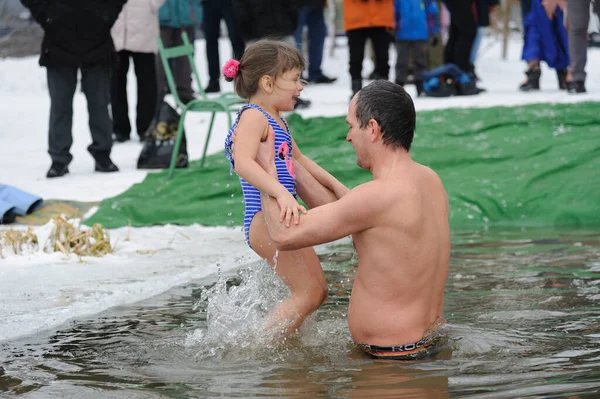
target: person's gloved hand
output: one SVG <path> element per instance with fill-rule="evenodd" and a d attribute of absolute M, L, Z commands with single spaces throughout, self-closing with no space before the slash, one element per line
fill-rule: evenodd
<path fill-rule="evenodd" d="M 430 38 L 430 43 L 429 43 L 431 47 L 436 47 L 438 45 L 439 41 L 439 37 L 436 35 L 435 35 Z"/>

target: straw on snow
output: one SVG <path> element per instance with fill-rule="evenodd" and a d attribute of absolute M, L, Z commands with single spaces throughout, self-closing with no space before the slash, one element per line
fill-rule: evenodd
<path fill-rule="evenodd" d="M 7 230 L 0 230 L 0 256 L 4 255 L 6 249 L 17 255 L 25 253 L 38 252 L 61 252 L 67 255 L 72 253 L 81 256 L 93 256 L 100 257 L 113 252 L 114 248 L 111 244 L 109 233 L 99 224 L 95 224 L 90 228 L 80 226 L 79 219 L 67 220 L 61 216 L 55 216 L 47 224 L 36 229 L 30 227 L 25 231 L 11 229 Z"/>

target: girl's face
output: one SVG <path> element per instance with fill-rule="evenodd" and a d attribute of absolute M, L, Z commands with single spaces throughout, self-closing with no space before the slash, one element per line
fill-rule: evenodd
<path fill-rule="evenodd" d="M 273 92 L 275 103 L 274 105 L 281 111 L 292 111 L 296 103 L 296 99 L 304 88 L 301 82 L 301 72 L 299 68 L 295 68 L 288 71 L 279 76 L 275 80 L 275 87 Z"/>

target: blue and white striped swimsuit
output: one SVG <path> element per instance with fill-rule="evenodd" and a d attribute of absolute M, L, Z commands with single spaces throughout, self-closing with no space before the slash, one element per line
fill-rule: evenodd
<path fill-rule="evenodd" d="M 275 135 L 275 152 L 276 150 L 275 165 L 277 170 L 279 182 L 296 198 L 296 185 L 292 154 L 292 140 L 287 122 L 282 118 L 282 119 L 287 130 L 283 130 L 277 122 L 265 111 L 256 104 L 247 104 L 241 108 L 237 115 L 236 119 L 228 133 L 225 142 L 225 156 L 230 162 L 233 169 L 234 163 L 231 149 L 233 132 L 235 131 L 241 115 L 243 111 L 249 108 L 257 109 L 265 115 L 269 124 L 273 128 Z M 246 243 L 250 246 L 249 233 L 250 224 L 254 216 L 261 209 L 260 191 L 240 177 L 240 181 L 243 193 L 245 206 L 244 225 L 243 225 Z"/>

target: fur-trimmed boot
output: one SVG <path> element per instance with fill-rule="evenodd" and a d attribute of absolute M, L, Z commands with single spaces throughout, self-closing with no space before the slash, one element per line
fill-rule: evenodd
<path fill-rule="evenodd" d="M 525 92 L 539 90 L 540 88 L 539 82 L 541 75 L 541 69 L 537 68 L 538 69 L 529 69 L 526 73 L 527 79 L 518 89 Z"/>

